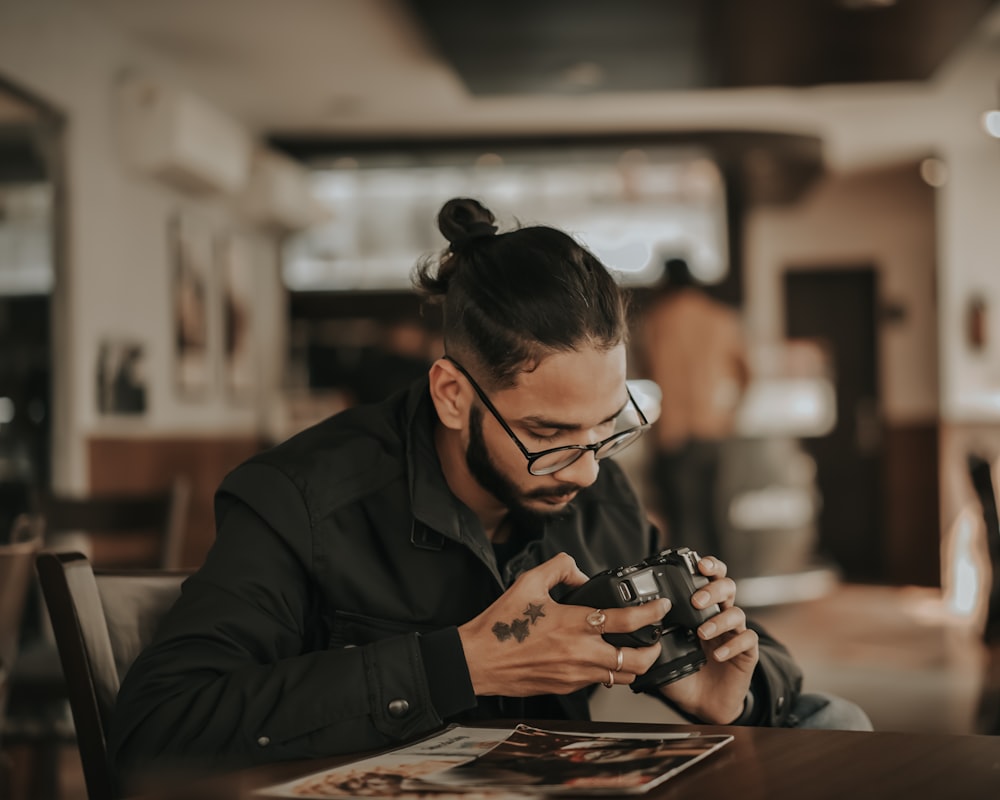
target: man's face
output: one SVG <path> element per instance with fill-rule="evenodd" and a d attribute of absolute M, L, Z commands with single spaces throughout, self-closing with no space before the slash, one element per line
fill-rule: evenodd
<path fill-rule="evenodd" d="M 486 412 L 479 406 L 474 406 L 470 411 L 470 422 L 469 443 L 466 453 L 466 462 L 470 472 L 479 484 L 511 511 L 516 516 L 528 518 L 536 518 L 542 515 L 547 516 L 554 512 L 547 513 L 535 508 L 533 501 L 561 497 L 571 489 L 558 486 L 550 488 L 542 487 L 527 490 L 520 488 L 511 475 L 509 478 L 494 462 L 490 456 L 483 433 L 483 417 Z M 579 487 L 572 487 L 572 491 L 578 491 Z"/>
<path fill-rule="evenodd" d="M 532 452 L 573 444 L 588 444 L 602 440 L 614 431 L 615 418 L 626 404 L 625 371 L 625 349 L 623 345 L 606 352 L 590 349 L 548 356 L 534 371 L 521 373 L 516 387 L 488 393 L 497 410 L 527 449 Z M 598 465 L 591 453 L 586 453 L 575 463 L 550 475 L 534 476 L 528 472 L 526 459 L 495 418 L 476 400 L 470 411 L 466 464 L 475 480 L 514 514 L 532 517 L 548 517 L 562 512 L 579 491 L 597 480 Z"/>

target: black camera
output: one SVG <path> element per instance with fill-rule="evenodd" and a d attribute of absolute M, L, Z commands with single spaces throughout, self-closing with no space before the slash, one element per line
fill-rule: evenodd
<path fill-rule="evenodd" d="M 632 691 L 641 692 L 673 682 L 697 671 L 707 661 L 695 631 L 702 623 L 721 612 L 718 604 L 702 609 L 695 608 L 690 600 L 693 593 L 710 581 L 697 570 L 699 554 L 685 547 L 664 550 L 634 565 L 606 570 L 595 575 L 585 584 L 570 591 L 560 599 L 561 603 L 608 608 L 640 605 L 664 597 L 671 601 L 671 608 L 660 622 L 629 633 L 606 633 L 603 638 L 616 647 L 639 647 L 661 642 L 661 654 L 650 669 L 631 684 Z"/>

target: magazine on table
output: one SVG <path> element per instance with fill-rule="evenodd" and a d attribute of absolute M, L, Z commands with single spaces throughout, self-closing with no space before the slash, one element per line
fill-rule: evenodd
<path fill-rule="evenodd" d="M 512 729 L 477 728 L 454 725 L 437 734 L 401 748 L 258 790 L 258 794 L 271 797 L 323 798 L 350 797 L 448 798 L 513 798 L 531 794 L 642 794 L 726 745 L 733 736 L 692 733 L 576 732 L 547 730 L 521 724 Z"/>

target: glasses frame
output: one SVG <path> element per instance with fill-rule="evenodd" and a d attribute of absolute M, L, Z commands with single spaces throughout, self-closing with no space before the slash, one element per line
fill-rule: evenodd
<path fill-rule="evenodd" d="M 639 416 L 640 424 L 614 434 L 598 442 L 587 445 L 578 444 L 561 446 L 538 451 L 531 451 L 524 445 L 469 372 L 457 361 L 449 355 L 442 356 L 454 365 L 468 381 L 480 399 L 527 460 L 527 468 L 530 475 L 541 476 L 553 474 L 569 467 L 589 451 L 595 453 L 595 459 L 599 460 L 607 456 L 597 456 L 598 452 L 611 442 L 632 435 L 632 442 L 638 439 L 636 433 L 640 434 L 650 427 L 648 420 L 626 384 L 626 390 L 629 400 Z M 542 457 L 563 451 L 578 451 L 576 455 L 568 462 L 557 467 L 540 472 L 533 471 L 532 466 Z"/>

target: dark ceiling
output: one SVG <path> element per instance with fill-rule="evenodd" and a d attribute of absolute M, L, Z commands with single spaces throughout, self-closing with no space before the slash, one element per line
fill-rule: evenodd
<path fill-rule="evenodd" d="M 406 0 L 413 13 L 442 57 L 449 61 L 474 95 L 523 93 L 582 93 L 596 91 L 639 91 L 758 86 L 811 86 L 819 84 L 926 80 L 957 47 L 997 0 L 504 0 L 495 4 L 468 0 Z"/>
<path fill-rule="evenodd" d="M 649 91 L 761 86 L 805 87 L 826 84 L 926 80 L 967 38 L 997 0 L 505 0 L 496 4 L 477 0 L 404 0 L 432 43 L 476 95 Z M 368 136 L 352 141 L 339 137 L 276 137 L 271 144 L 306 162 L 317 163 L 337 155 L 362 156 L 368 152 L 428 153 L 469 151 L 469 161 L 481 152 L 501 152 L 517 146 L 558 149 L 586 142 L 621 147 L 696 143 L 709 152 L 726 174 L 730 202 L 736 207 L 794 202 L 824 171 L 822 142 L 816 135 L 764 130 L 715 130 L 694 128 L 642 134 L 529 136 L 377 139 Z"/>

